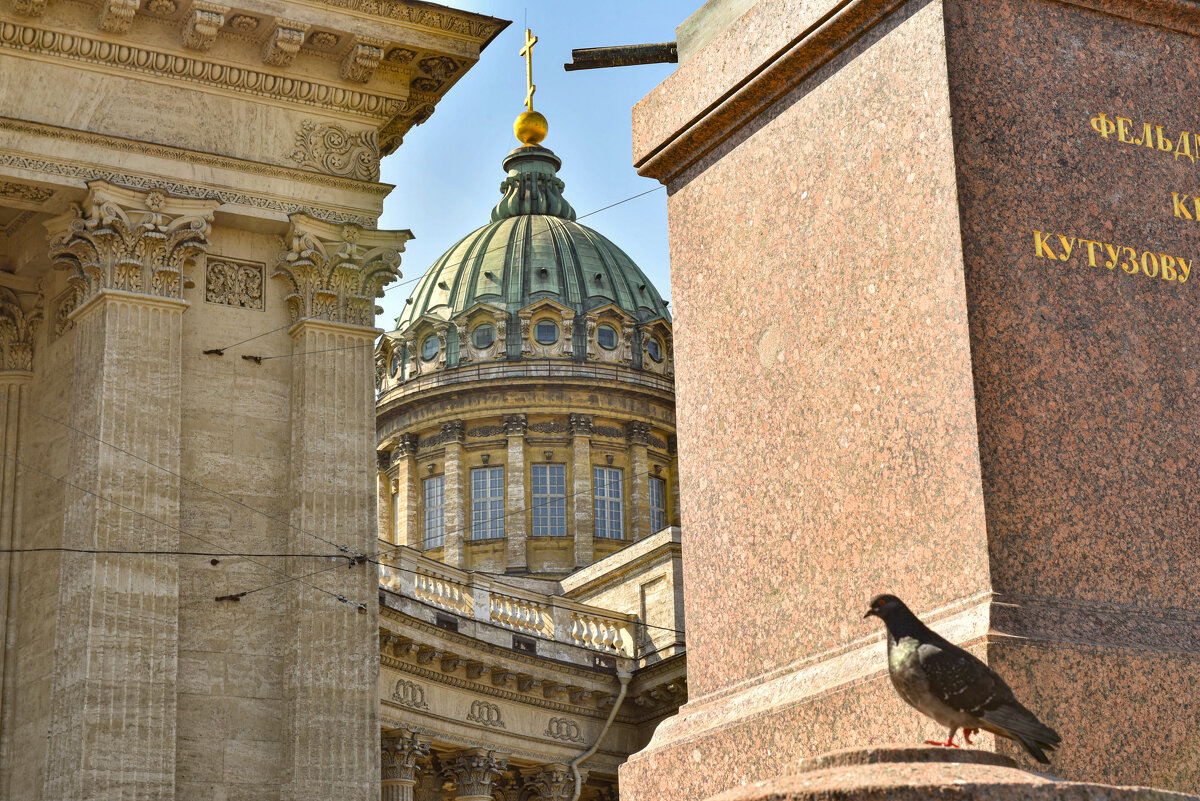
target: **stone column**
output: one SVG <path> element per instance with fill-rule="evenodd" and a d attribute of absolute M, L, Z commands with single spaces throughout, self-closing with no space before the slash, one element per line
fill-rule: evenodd
<path fill-rule="evenodd" d="M 582 567 L 592 563 L 594 556 L 594 508 L 590 437 L 593 431 L 594 419 L 589 415 L 572 414 L 567 418 L 572 439 L 572 470 L 573 476 L 572 501 L 574 512 L 575 566 Z"/>
<path fill-rule="evenodd" d="M 629 421 L 626 426 L 626 434 L 629 445 L 630 466 L 628 515 L 632 523 L 632 537 L 635 542 L 652 534 L 651 524 L 649 488 L 649 468 L 648 449 L 650 433 L 650 425 L 640 421 Z"/>
<path fill-rule="evenodd" d="M 17 464 L 23 409 L 28 397 L 27 387 L 32 377 L 33 339 L 41 319 L 40 308 L 26 313 L 16 294 L 6 288 L 0 288 L 0 454 L 4 455 L 0 467 L 0 550 L 19 550 L 22 546 L 20 519 L 20 471 Z M 8 768 L 16 676 L 14 672 L 17 628 L 16 621 L 21 563 L 20 553 L 0 553 L 0 649 L 0 764 Z M 0 789 L 6 786 L 0 775 Z"/>
<path fill-rule="evenodd" d="M 574 794 L 574 777 L 568 765 L 559 762 L 522 771 L 527 797 L 531 801 L 571 801 Z M 587 771 L 580 768 L 581 782 L 586 780 Z"/>
<path fill-rule="evenodd" d="M 376 476 L 377 538 L 392 544 L 396 543 L 395 503 L 393 497 L 393 483 L 388 471 L 392 455 L 390 450 L 377 451 L 377 467 Z"/>
<path fill-rule="evenodd" d="M 404 234 L 328 224 L 302 215 L 291 215 L 290 249 L 281 256 L 274 276 L 291 285 L 286 300 L 293 319 L 291 373 L 291 525 L 289 551 L 311 552 L 312 540 L 299 532 L 319 532 L 356 553 L 371 554 L 376 543 L 375 500 L 369 470 L 375 462 L 373 377 L 374 301 L 385 284 L 395 279 Z M 285 712 L 282 724 L 282 800 L 332 798 L 377 801 L 379 795 L 378 708 L 378 647 L 377 574 L 372 564 L 330 570 L 283 586 L 281 592 L 293 627 L 285 638 Z M 311 560 L 289 559 L 288 573 L 299 577 L 312 570 Z"/>
<path fill-rule="evenodd" d="M 394 541 L 398 544 L 405 545 L 418 549 L 422 549 L 424 537 L 423 526 L 418 514 L 418 503 L 421 487 L 415 459 L 416 449 L 416 437 L 411 434 L 401 434 L 394 446 L 392 462 L 392 473 L 395 482 L 394 491 L 397 496 L 395 515 Z"/>
<path fill-rule="evenodd" d="M 464 424 L 462 420 L 455 420 L 442 426 L 442 435 L 447 438 L 445 444 L 445 511 L 444 516 L 445 538 L 443 562 L 455 567 L 465 566 L 463 542 L 469 537 L 466 508 L 469 501 L 469 491 L 468 478 L 463 461 Z"/>
<path fill-rule="evenodd" d="M 381 801 L 414 801 L 414 787 L 416 783 L 416 769 L 417 761 L 429 756 L 431 739 L 406 729 L 400 729 L 381 738 Z"/>
<path fill-rule="evenodd" d="M 158 189 L 144 194 L 93 181 L 81 210 L 50 223 L 54 234 L 50 254 L 57 267 L 69 270 L 75 308 L 69 313 L 77 351 L 71 413 L 72 483 L 84 491 L 68 493 L 62 535 L 64 546 L 102 550 L 175 552 L 180 549 L 181 320 L 189 304 L 181 299 L 184 264 L 204 257 L 213 210 L 220 202 L 171 198 Z M 65 553 L 61 562 L 43 798 L 174 798 L 179 596 L 178 557 L 169 555 Z"/>
<path fill-rule="evenodd" d="M 508 555 L 507 566 L 509 572 L 523 572 L 527 570 L 526 543 L 528 532 L 528 516 L 526 512 L 526 476 L 525 438 L 527 431 L 527 417 L 523 413 L 504 417 L 504 428 L 507 439 L 506 494 L 506 511 L 505 528 Z"/>
<path fill-rule="evenodd" d="M 492 801 L 492 790 L 493 782 L 507 766 L 508 756 L 484 749 L 471 749 L 459 752 L 444 763 L 444 775 L 455 783 L 455 801 Z"/>

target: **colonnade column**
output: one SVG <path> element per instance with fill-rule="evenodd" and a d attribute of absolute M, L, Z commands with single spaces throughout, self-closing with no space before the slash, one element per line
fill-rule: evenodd
<path fill-rule="evenodd" d="M 575 565 L 580 568 L 594 562 L 594 508 L 590 437 L 594 429 L 594 419 L 591 415 L 569 414 L 568 421 L 571 436 L 572 470 L 573 477 L 572 500 L 574 515 Z"/>
<path fill-rule="evenodd" d="M 416 437 L 412 434 L 402 434 L 395 442 L 392 459 L 396 498 L 394 517 L 395 518 L 393 535 L 395 544 L 422 549 L 424 537 L 423 527 L 418 517 L 418 504 L 420 488 L 420 480 L 415 459 L 416 447 Z"/>
<path fill-rule="evenodd" d="M 416 783 L 417 762 L 430 754 L 431 738 L 420 735 L 410 730 L 400 729 L 381 738 L 381 801 L 414 801 L 414 787 Z"/>
<path fill-rule="evenodd" d="M 442 434 L 446 439 L 444 447 L 444 527 L 445 533 L 443 562 L 454 567 L 464 567 L 464 542 L 468 537 L 466 508 L 470 501 L 466 469 L 463 463 L 463 445 L 465 430 L 463 420 L 455 420 L 442 426 Z"/>
<path fill-rule="evenodd" d="M 71 403 L 72 483 L 82 491 L 68 491 L 62 534 L 63 546 L 123 553 L 64 553 L 60 569 L 43 798 L 143 796 L 163 801 L 174 797 L 179 615 L 178 556 L 165 555 L 180 550 L 181 318 L 189 304 L 181 299 L 184 264 L 205 256 L 215 201 L 171 198 L 159 189 L 144 193 L 92 181 L 82 209 L 56 220 L 50 255 L 57 267 L 68 269 L 76 368 Z"/>
<path fill-rule="evenodd" d="M 444 762 L 444 774 L 455 783 L 455 801 L 492 801 L 493 782 L 507 768 L 508 756 L 484 749 L 469 749 L 458 753 Z"/>
<path fill-rule="evenodd" d="M 287 281 L 292 291 L 285 298 L 292 316 L 290 490 L 288 553 L 311 553 L 314 545 L 308 531 L 358 554 L 373 554 L 377 543 L 375 499 L 368 466 L 374 463 L 374 300 L 396 276 L 404 233 L 339 226 L 297 214 L 291 216 L 290 249 L 281 256 L 273 277 Z M 378 642 L 377 570 L 368 561 L 283 584 L 280 591 L 292 628 L 285 637 L 281 772 L 283 801 L 318 798 L 379 801 Z M 312 561 L 296 557 L 287 559 L 288 574 L 300 577 L 312 572 Z"/>
<path fill-rule="evenodd" d="M 626 426 L 626 435 L 629 442 L 630 462 L 630 486 L 629 509 L 632 525 L 633 540 L 637 541 L 652 535 L 651 526 L 649 487 L 649 466 L 648 449 L 650 433 L 650 425 L 640 421 L 629 421 Z"/>
<path fill-rule="evenodd" d="M 22 548 L 19 495 L 21 486 L 17 461 L 20 457 L 20 438 L 23 409 L 28 398 L 27 387 L 32 377 L 33 342 L 41 317 L 40 309 L 25 311 L 18 296 L 7 288 L 0 288 L 0 369 L 0 454 L 4 455 L 0 468 L 0 583 L 0 680 L 0 770 L 0 794 L 6 789 L 7 770 L 11 769 L 11 738 L 15 684 L 15 654 L 17 642 L 17 603 L 19 595 L 20 553 L 6 553 Z"/>
<path fill-rule="evenodd" d="M 510 572 L 523 572 L 527 570 L 526 540 L 528 535 L 526 507 L 526 487 L 525 480 L 527 417 L 523 413 L 504 417 L 504 429 L 507 439 L 506 494 L 506 507 L 505 530 L 507 541 L 507 567 Z"/>

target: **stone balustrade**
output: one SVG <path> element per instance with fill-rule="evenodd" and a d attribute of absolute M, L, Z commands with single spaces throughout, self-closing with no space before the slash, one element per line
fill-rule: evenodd
<path fill-rule="evenodd" d="M 638 621 L 635 615 L 623 614 L 571 600 L 561 596 L 535 592 L 482 575 L 456 569 L 424 557 L 414 550 L 403 547 L 389 549 L 380 559 L 380 584 L 383 588 L 436 609 L 522 634 L 623 657 L 635 658 L 635 628 Z"/>

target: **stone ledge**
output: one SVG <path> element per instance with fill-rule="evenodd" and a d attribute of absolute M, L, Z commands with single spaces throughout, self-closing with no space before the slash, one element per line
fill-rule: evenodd
<path fill-rule="evenodd" d="M 991 801 L 1025 801 L 1029 799 L 1064 799 L 1098 801 L 1195 801 L 1197 796 L 1145 788 L 1069 782 L 1016 768 L 1014 760 L 990 751 L 933 747 L 884 746 L 876 748 L 838 751 L 802 761 L 796 774 L 761 781 L 712 796 L 709 801 L 799 801 L 803 799 L 870 799 L 874 801 L 906 801 L 987 799 Z"/>

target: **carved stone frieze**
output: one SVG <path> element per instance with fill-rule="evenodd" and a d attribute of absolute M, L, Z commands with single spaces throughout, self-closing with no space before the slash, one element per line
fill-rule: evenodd
<path fill-rule="evenodd" d="M 147 12 L 159 17 L 168 17 L 174 14 L 178 9 L 178 3 L 174 0 L 146 0 L 144 8 Z"/>
<path fill-rule="evenodd" d="M 504 771 L 508 763 L 507 755 L 483 749 L 470 749 L 458 753 L 443 762 L 443 772 L 446 777 L 455 783 L 457 798 L 490 798 L 493 781 Z"/>
<path fill-rule="evenodd" d="M 201 51 L 210 49 L 215 42 L 218 31 L 224 24 L 229 7 L 201 0 L 194 3 L 183 30 L 183 43 L 185 47 Z"/>
<path fill-rule="evenodd" d="M 389 49 L 384 59 L 390 62 L 399 63 L 407 63 L 412 61 L 418 53 L 408 48 L 398 47 Z"/>
<path fill-rule="evenodd" d="M 156 189 L 144 194 L 111 186 L 102 182 L 93 182 L 83 206 L 65 225 L 65 230 L 52 238 L 50 256 L 55 266 L 72 272 L 68 283 L 78 288 L 80 299 L 86 299 L 104 288 L 174 298 L 182 297 L 182 274 L 186 264 L 203 257 L 206 251 L 213 213 L 219 201 L 196 201 L 171 198 L 163 191 Z"/>
<path fill-rule="evenodd" d="M 141 73 L 151 71 L 176 81 L 215 86 L 259 97 L 266 96 L 318 107 L 349 111 L 389 120 L 401 114 L 410 114 L 409 102 L 364 91 L 348 91 L 342 87 L 203 60 L 189 56 L 124 44 L 118 45 L 75 32 L 70 33 L 44 30 L 4 20 L 0 25 L 0 45 L 21 51 L 64 57 L 74 61 L 118 67 Z M 307 26 L 299 23 L 280 23 L 264 42 L 264 62 L 277 66 L 288 66 L 298 50 Z"/>
<path fill-rule="evenodd" d="M 427 709 L 426 694 L 424 688 L 411 680 L 399 679 L 392 692 L 392 700 L 401 705 L 416 709 Z"/>
<path fill-rule="evenodd" d="M 558 434 L 569 433 L 570 429 L 568 425 L 557 421 L 540 421 L 529 425 L 529 430 L 537 433 L 548 434 Z"/>
<path fill-rule="evenodd" d="M 353 132 L 335 123 L 317 123 L 305 120 L 295 138 L 295 147 L 289 157 L 301 167 L 307 167 L 331 174 L 359 180 L 374 181 L 378 179 L 380 158 L 377 134 L 372 130 Z"/>
<path fill-rule="evenodd" d="M 561 763 L 554 763 L 523 771 L 528 801 L 570 801 L 574 794 L 574 776 L 569 766 Z M 587 770 L 579 769 L 581 781 L 586 780 Z"/>
<path fill-rule="evenodd" d="M 309 26 L 303 23 L 282 20 L 277 22 L 264 43 L 263 60 L 266 64 L 282 67 L 290 66 L 305 39 L 305 35 Z"/>
<path fill-rule="evenodd" d="M 139 6 L 139 0 L 103 0 L 99 22 L 100 29 L 111 33 L 120 34 L 127 33 Z"/>
<path fill-rule="evenodd" d="M 472 428 L 468 432 L 468 436 L 478 438 L 495 436 L 505 433 L 505 428 L 501 425 L 489 425 Z"/>
<path fill-rule="evenodd" d="M 375 299 L 382 296 L 383 287 L 400 277 L 398 267 L 404 242 L 412 235 L 405 231 L 368 231 L 352 225 L 336 227 L 304 215 L 293 215 L 285 250 L 278 259 L 274 277 L 286 279 L 291 289 L 285 298 L 293 323 L 303 319 L 317 319 L 354 325 L 373 326 L 376 312 Z"/>
<path fill-rule="evenodd" d="M 551 717 L 543 734 L 547 737 L 565 742 L 584 744 L 581 728 L 577 722 L 569 718 L 563 717 Z"/>
<path fill-rule="evenodd" d="M 0 181 L 0 197 L 7 199 L 23 201 L 34 203 L 41 203 L 51 198 L 55 192 L 51 189 L 4 181 Z"/>
<path fill-rule="evenodd" d="M 458 63 L 453 59 L 445 56 L 437 56 L 420 60 L 418 66 L 422 72 L 438 81 L 443 81 L 453 75 L 458 71 L 459 67 Z"/>
<path fill-rule="evenodd" d="M 340 68 L 340 74 L 343 79 L 361 83 L 366 83 L 371 79 L 382 60 L 384 55 L 384 42 L 361 37 L 357 37 L 342 61 Z"/>
<path fill-rule="evenodd" d="M 374 218 L 353 215 L 338 211 L 315 208 L 278 200 L 192 184 L 154 179 L 132 174 L 106 170 L 93 165 L 67 164 L 0 152 L 0 165 L 15 167 L 48 174 L 80 178 L 86 180 L 99 179 L 123 186 L 145 189 L 160 188 L 175 196 L 199 199 L 217 198 L 223 203 L 279 211 L 289 214 L 302 214 L 322 222 L 357 225 L 369 228 L 374 225 Z M 8 121 L 0 119 L 0 129 L 5 128 Z"/>
<path fill-rule="evenodd" d="M 25 16 L 39 17 L 43 15 L 46 8 L 47 0 L 15 0 L 14 5 L 14 11 L 18 14 Z"/>
<path fill-rule="evenodd" d="M 205 298 L 207 302 L 243 308 L 260 310 L 264 309 L 263 285 L 264 281 L 265 265 L 222 257 L 209 257 L 206 264 Z"/>
<path fill-rule="evenodd" d="M 0 372 L 14 371 L 28 372 L 33 370 L 33 352 L 35 335 L 42 320 L 42 314 L 40 306 L 25 310 L 16 294 L 8 288 L 0 287 Z"/>
<path fill-rule="evenodd" d="M 488 701 L 476 700 L 471 703 L 470 709 L 465 719 L 485 727 L 494 728 L 507 728 L 502 716 L 501 707 Z"/>
<path fill-rule="evenodd" d="M 229 21 L 230 27 L 242 33 L 250 33 L 254 31 L 259 27 L 260 21 L 255 17 L 244 14 L 238 14 L 231 17 Z"/>
<path fill-rule="evenodd" d="M 569 431 L 572 436 L 590 436 L 594 431 L 594 419 L 591 415 L 571 414 L 568 417 L 568 425 Z"/>
<path fill-rule="evenodd" d="M 430 756 L 431 737 L 419 734 L 411 730 L 402 728 L 381 737 L 381 777 L 384 782 L 393 781 L 414 782 L 418 761 Z"/>
<path fill-rule="evenodd" d="M 323 49 L 329 49 L 335 47 L 341 39 L 338 35 L 327 31 L 316 31 L 309 35 L 307 42 L 310 46 Z"/>
<path fill-rule="evenodd" d="M 614 426 L 597 425 L 593 429 L 593 435 L 621 439 L 625 438 L 625 431 Z"/>

